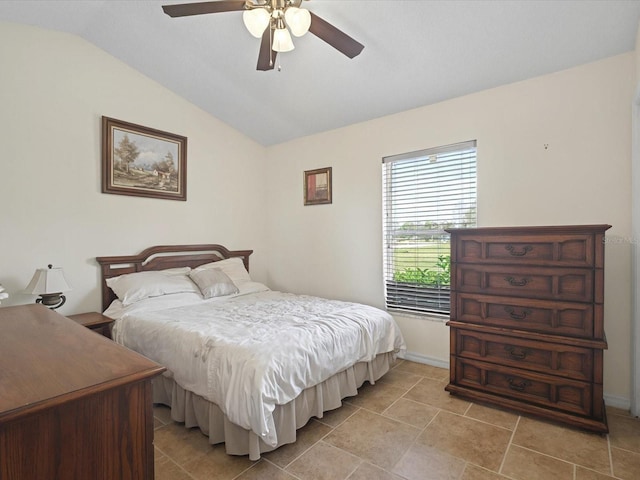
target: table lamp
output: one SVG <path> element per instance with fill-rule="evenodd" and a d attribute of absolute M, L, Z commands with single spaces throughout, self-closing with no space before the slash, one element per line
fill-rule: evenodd
<path fill-rule="evenodd" d="M 50 263 L 47 268 L 36 269 L 33 277 L 27 287 L 25 288 L 24 293 L 35 295 L 39 295 L 35 303 L 41 303 L 51 309 L 56 309 L 63 305 L 67 298 L 61 293 L 72 289 L 66 281 L 61 267 L 53 267 Z"/>
<path fill-rule="evenodd" d="M 9 295 L 5 291 L 4 287 L 0 284 L 0 300 L 1 300 L 8 298 Z M 1 301 L 0 302 L 1 304 Z"/>

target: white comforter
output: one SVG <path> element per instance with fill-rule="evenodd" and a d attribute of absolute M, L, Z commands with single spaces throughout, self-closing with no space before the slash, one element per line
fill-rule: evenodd
<path fill-rule="evenodd" d="M 364 305 L 270 291 L 232 297 L 223 301 L 204 301 L 162 310 L 148 311 L 144 309 L 122 314 L 114 329 L 114 340 L 167 367 L 181 386 L 217 404 L 232 422 L 256 433 L 269 445 L 275 446 L 277 442 L 272 414 L 276 405 L 286 404 L 307 388 L 320 383 L 357 362 L 372 360 L 377 354 L 403 350 L 405 346 L 401 333 L 393 318 L 382 310 Z"/>

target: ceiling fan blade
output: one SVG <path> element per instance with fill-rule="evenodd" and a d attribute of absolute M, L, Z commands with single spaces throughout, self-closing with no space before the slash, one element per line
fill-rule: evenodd
<path fill-rule="evenodd" d="M 318 16 L 311 12 L 311 23 L 309 31 L 350 58 L 353 58 L 361 53 L 364 48 L 362 44 Z"/>
<path fill-rule="evenodd" d="M 178 17 L 205 14 L 244 10 L 245 4 L 245 0 L 221 0 L 219 1 L 214 1 L 195 3 L 180 4 L 166 5 L 162 6 L 165 13 L 171 17 Z"/>
<path fill-rule="evenodd" d="M 259 54 L 257 66 L 257 70 L 265 71 L 272 70 L 274 66 L 277 53 L 271 49 L 271 41 L 272 41 L 269 27 L 267 27 L 264 32 L 262 38 Z"/>

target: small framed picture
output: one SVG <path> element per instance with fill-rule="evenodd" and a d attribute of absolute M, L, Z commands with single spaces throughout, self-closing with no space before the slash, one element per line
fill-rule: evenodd
<path fill-rule="evenodd" d="M 327 167 L 304 172 L 304 205 L 332 204 L 332 167 Z"/>
<path fill-rule="evenodd" d="M 102 192 L 106 193 L 186 201 L 186 172 L 187 138 L 182 136 L 102 116 Z"/>

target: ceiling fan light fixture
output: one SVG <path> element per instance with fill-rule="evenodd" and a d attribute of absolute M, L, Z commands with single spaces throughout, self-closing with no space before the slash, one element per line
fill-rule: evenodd
<path fill-rule="evenodd" d="M 289 31 L 285 28 L 276 28 L 274 31 L 272 49 L 276 52 L 287 52 L 292 50 L 295 48 Z"/>
<path fill-rule="evenodd" d="M 311 16 L 308 10 L 295 7 L 288 7 L 285 11 L 285 20 L 293 35 L 299 37 L 307 33 L 311 24 Z"/>
<path fill-rule="evenodd" d="M 266 28 L 269 26 L 271 17 L 270 13 L 264 8 L 255 8 L 248 10 L 243 11 L 243 21 L 248 31 L 256 38 L 261 38 Z"/>
<path fill-rule="evenodd" d="M 209 0 L 205 1 L 166 5 L 162 6 L 164 13 L 173 18 L 227 12 L 243 12 L 243 20 L 246 27 L 252 36 L 261 39 L 257 66 L 257 70 L 262 71 L 272 70 L 277 53 L 290 51 L 295 48 L 290 35 L 301 36 L 309 32 L 340 52 L 349 58 L 353 58 L 359 55 L 364 48 L 362 44 L 314 13 L 300 7 L 304 0 Z"/>

